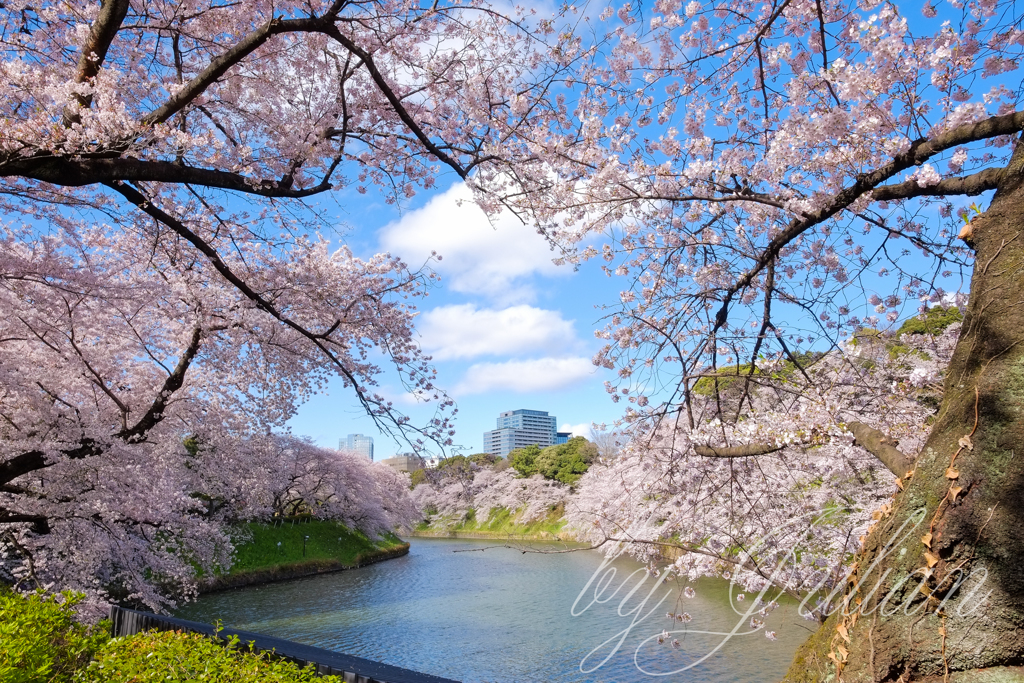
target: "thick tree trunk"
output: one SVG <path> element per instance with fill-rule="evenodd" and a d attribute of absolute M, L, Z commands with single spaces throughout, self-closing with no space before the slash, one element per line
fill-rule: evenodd
<path fill-rule="evenodd" d="M 945 398 L 926 446 L 917 459 L 915 474 L 865 540 L 857 561 L 857 575 L 845 588 L 850 603 L 846 614 L 837 611 L 798 653 L 785 681 L 950 681 L 954 683 L 1024 681 L 1024 181 L 1024 143 L 1019 145 L 988 211 L 970 224 L 976 259 L 967 314 L 945 382 Z"/>

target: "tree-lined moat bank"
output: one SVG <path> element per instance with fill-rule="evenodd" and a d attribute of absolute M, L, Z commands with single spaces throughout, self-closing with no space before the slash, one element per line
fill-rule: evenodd
<path fill-rule="evenodd" d="M 389 532 L 375 539 L 336 522 L 301 517 L 270 523 L 250 523 L 235 528 L 235 560 L 228 571 L 201 578 L 199 582 L 200 593 L 297 578 L 334 571 L 356 568 L 408 554 L 409 544 Z"/>

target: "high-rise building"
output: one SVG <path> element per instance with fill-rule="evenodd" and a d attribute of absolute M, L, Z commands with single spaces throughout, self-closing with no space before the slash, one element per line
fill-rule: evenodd
<path fill-rule="evenodd" d="M 374 446 L 372 437 L 359 434 L 349 434 L 347 437 L 339 441 L 339 450 L 343 450 L 363 455 L 372 461 L 374 458 Z"/>
<path fill-rule="evenodd" d="M 566 442 L 572 433 L 557 431 L 557 418 L 544 411 L 521 409 L 518 410 L 501 412 L 496 421 L 497 429 L 483 433 L 483 451 L 501 457 L 506 457 L 511 451 L 531 445 L 545 447 Z"/>

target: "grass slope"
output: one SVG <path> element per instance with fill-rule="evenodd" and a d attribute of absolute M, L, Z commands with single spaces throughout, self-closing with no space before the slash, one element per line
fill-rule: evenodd
<path fill-rule="evenodd" d="M 200 579 L 200 593 L 305 576 L 359 566 L 403 555 L 408 552 L 409 545 L 393 534 L 386 534 L 376 541 L 333 521 L 301 519 L 268 524 L 260 523 L 248 523 L 235 528 L 233 535 L 235 546 L 235 561 L 230 570 Z"/>
<path fill-rule="evenodd" d="M 287 521 L 277 524 L 249 523 L 241 526 L 235 537 L 236 546 L 235 561 L 228 574 L 232 574 L 318 560 L 332 560 L 347 566 L 359 564 L 361 560 L 374 553 L 397 549 L 405 544 L 393 534 L 388 534 L 375 542 L 360 532 L 351 530 L 336 522 L 320 520 L 304 520 L 300 521 Z M 308 535 L 303 555 L 303 539 Z"/>

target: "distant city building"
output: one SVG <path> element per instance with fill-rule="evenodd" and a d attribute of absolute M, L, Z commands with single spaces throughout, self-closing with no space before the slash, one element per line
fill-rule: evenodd
<path fill-rule="evenodd" d="M 557 418 L 543 411 L 521 409 L 517 410 L 502 412 L 496 420 L 497 429 L 483 433 L 483 450 L 490 454 L 505 458 L 511 451 L 533 445 L 544 447 L 566 443 L 571 436 L 571 432 L 557 432 Z"/>
<path fill-rule="evenodd" d="M 372 461 L 374 458 L 374 446 L 372 437 L 359 434 L 349 434 L 347 437 L 339 441 L 339 450 L 343 450 L 363 455 Z"/>
<path fill-rule="evenodd" d="M 383 459 L 380 462 L 401 472 L 410 472 L 424 468 L 424 459 L 413 453 L 402 453 L 389 458 Z"/>

